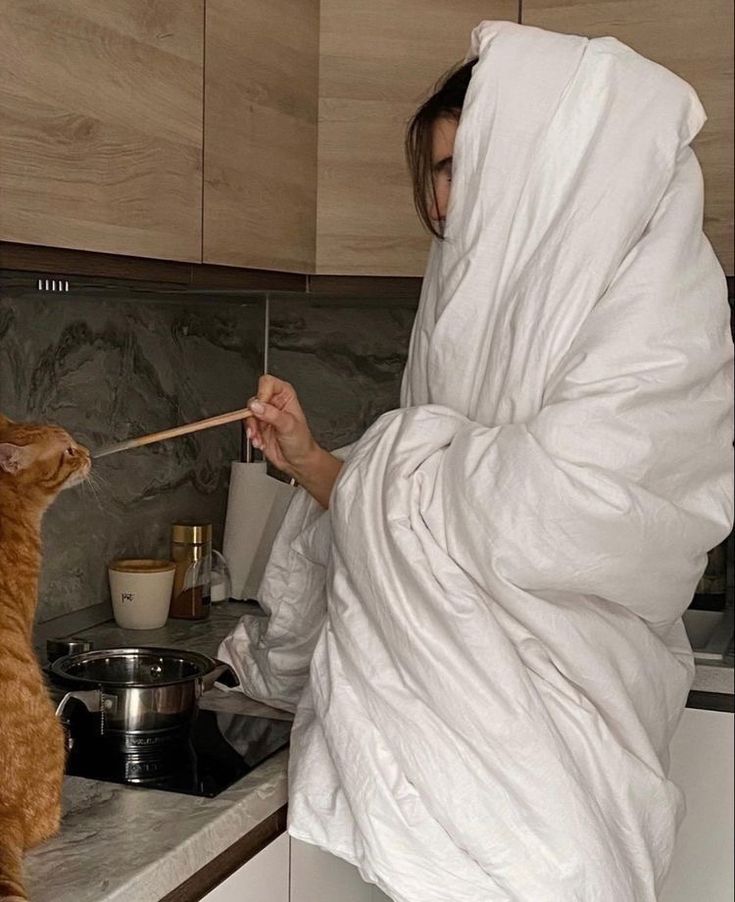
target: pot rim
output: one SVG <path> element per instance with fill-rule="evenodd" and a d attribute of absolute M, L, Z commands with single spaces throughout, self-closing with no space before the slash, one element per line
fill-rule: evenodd
<path fill-rule="evenodd" d="M 77 687 L 152 690 L 169 686 L 191 683 L 204 678 L 220 666 L 220 662 L 202 653 L 183 649 L 153 646 L 136 646 L 132 647 L 106 648 L 62 656 L 49 665 L 49 670 L 53 677 L 63 683 L 76 685 Z M 68 673 L 63 670 L 64 665 L 71 662 L 78 663 L 114 656 L 138 655 L 141 653 L 150 654 L 161 657 L 171 657 L 182 658 L 201 667 L 200 672 L 192 675 L 153 683 L 143 683 L 132 681 L 106 680 L 89 678 Z"/>

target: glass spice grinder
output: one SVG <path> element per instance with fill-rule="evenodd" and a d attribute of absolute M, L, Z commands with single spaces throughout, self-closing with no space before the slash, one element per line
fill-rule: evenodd
<path fill-rule="evenodd" d="M 171 559 L 175 562 L 176 566 L 169 616 L 176 619 L 203 620 L 209 616 L 211 595 L 212 537 L 212 523 L 192 522 L 173 523 L 171 535 Z"/>

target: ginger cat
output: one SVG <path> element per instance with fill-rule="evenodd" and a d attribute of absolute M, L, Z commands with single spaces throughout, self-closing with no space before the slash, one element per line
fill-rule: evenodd
<path fill-rule="evenodd" d="M 46 689 L 31 641 L 41 560 L 40 532 L 42 516 L 61 490 L 85 480 L 91 469 L 90 453 L 59 427 L 11 422 L 0 414 L 0 902 L 20 902 L 28 899 L 22 881 L 22 857 L 25 850 L 51 837 L 58 830 L 61 810 L 61 789 L 65 759 L 63 732 Z"/>

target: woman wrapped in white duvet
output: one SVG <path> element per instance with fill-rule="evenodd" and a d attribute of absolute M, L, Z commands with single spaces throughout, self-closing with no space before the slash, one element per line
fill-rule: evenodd
<path fill-rule="evenodd" d="M 692 655 L 680 620 L 706 563 L 706 553 L 731 530 L 732 360 L 724 276 L 702 231 L 702 177 L 690 144 L 706 118 L 689 85 L 611 38 L 589 40 L 506 23 L 484 23 L 473 32 L 471 57 L 419 111 L 410 127 L 408 145 L 419 211 L 438 236 L 431 250 L 398 410 L 385 414 L 340 459 L 315 445 L 292 387 L 266 375 L 250 405 L 253 443 L 301 483 L 273 549 L 259 596 L 269 618 L 244 618 L 219 651 L 239 672 L 245 693 L 296 712 L 290 763 L 289 832 L 350 861 L 397 902 L 647 902 L 655 899 L 669 865 L 683 798 L 667 777 L 667 749 L 692 681 Z"/>

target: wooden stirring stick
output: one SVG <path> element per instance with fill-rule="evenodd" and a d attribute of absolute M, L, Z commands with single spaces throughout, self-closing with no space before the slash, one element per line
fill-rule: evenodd
<path fill-rule="evenodd" d="M 221 414 L 205 419 L 166 430 L 131 439 L 105 447 L 93 454 L 93 458 L 98 458 L 110 455 L 118 452 L 135 448 L 214 427 L 246 419 L 252 416 L 252 412 L 247 407 L 239 410 Z"/>

